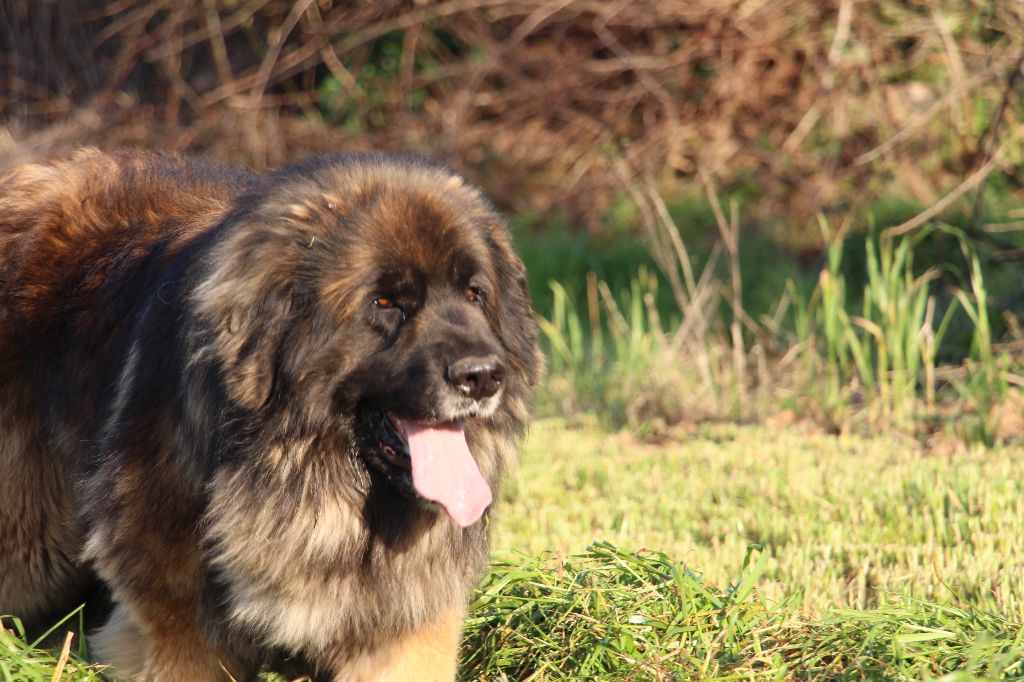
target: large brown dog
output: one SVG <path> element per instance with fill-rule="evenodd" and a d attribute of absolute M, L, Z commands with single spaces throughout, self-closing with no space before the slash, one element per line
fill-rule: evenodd
<path fill-rule="evenodd" d="M 114 602 L 111 618 L 92 638 L 93 650 L 121 676 L 149 680 L 249 679 L 264 667 L 306 671 L 322 680 L 452 680 L 466 599 L 487 555 L 487 505 L 526 422 L 528 393 L 541 368 L 522 264 L 513 254 L 505 226 L 489 205 L 456 174 L 418 158 L 355 154 L 316 159 L 263 177 L 163 155 L 84 151 L 63 162 L 22 166 L 0 180 L 0 611 L 42 621 L 71 606 L 94 571 L 110 589 Z"/>

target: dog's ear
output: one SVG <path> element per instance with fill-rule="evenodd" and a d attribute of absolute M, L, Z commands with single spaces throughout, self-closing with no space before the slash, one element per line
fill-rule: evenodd
<path fill-rule="evenodd" d="M 530 385 L 536 385 L 544 371 L 544 359 L 537 343 L 537 327 L 534 320 L 525 267 L 514 251 L 508 231 L 502 223 L 494 221 L 490 226 L 490 242 L 500 283 L 498 295 L 498 323 L 501 335 L 513 362 L 517 363 Z"/>
<path fill-rule="evenodd" d="M 201 336 L 200 354 L 214 359 L 229 396 L 244 407 L 255 409 L 268 403 L 279 377 L 278 355 L 291 322 L 295 275 L 298 259 L 293 237 L 277 230 L 257 227 L 231 231 L 212 251 L 205 276 L 195 290 L 193 303 L 206 326 Z"/>

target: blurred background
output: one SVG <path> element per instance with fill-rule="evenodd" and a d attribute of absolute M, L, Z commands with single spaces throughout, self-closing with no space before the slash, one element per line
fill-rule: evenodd
<path fill-rule="evenodd" d="M 537 407 L 543 414 L 586 415 L 657 438 L 708 419 L 808 421 L 829 432 L 885 425 L 925 441 L 934 437 L 992 441 L 1012 438 L 1021 428 L 1018 313 L 1024 300 L 1019 260 L 1024 256 L 1023 86 L 1024 4 L 1008 0 L 749 0 L 735 1 L 464 0 L 343 3 L 326 0 L 101 0 L 96 2 L 1 0 L 0 10 L 0 170 L 31 158 L 58 155 L 85 144 L 186 150 L 261 169 L 331 149 L 412 149 L 444 160 L 482 186 L 508 216 L 528 269 L 551 368 Z"/>

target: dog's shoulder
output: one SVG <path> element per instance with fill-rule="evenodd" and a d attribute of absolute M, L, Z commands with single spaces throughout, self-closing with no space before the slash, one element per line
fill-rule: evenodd
<path fill-rule="evenodd" d="M 0 179 L 0 289 L 19 292 L 18 306 L 53 308 L 59 297 L 86 284 L 88 278 L 104 278 L 104 271 L 123 262 L 128 255 L 146 252 L 156 243 L 164 243 L 172 249 L 213 225 L 229 210 L 234 198 L 258 181 L 254 175 L 238 170 L 169 153 L 134 151 L 105 152 L 87 147 L 64 159 L 28 163 L 14 168 Z"/>

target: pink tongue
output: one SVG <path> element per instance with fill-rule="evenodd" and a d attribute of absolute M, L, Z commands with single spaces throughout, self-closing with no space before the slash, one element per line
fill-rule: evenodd
<path fill-rule="evenodd" d="M 412 476 L 415 489 L 425 498 L 441 504 L 456 523 L 466 528 L 477 521 L 492 501 L 492 493 L 469 450 L 462 427 L 452 424 L 432 426 L 406 421 L 403 423 L 408 440 L 412 464 Z"/>

